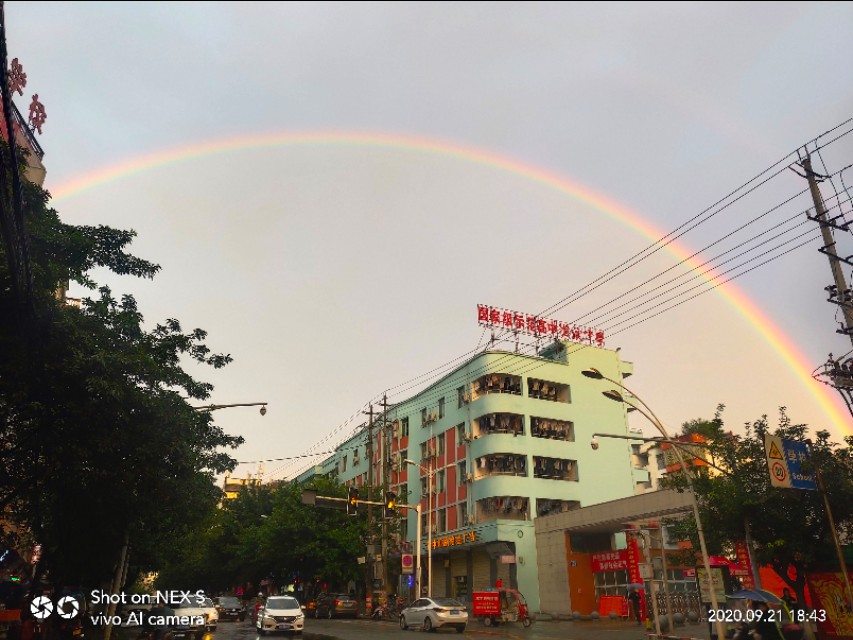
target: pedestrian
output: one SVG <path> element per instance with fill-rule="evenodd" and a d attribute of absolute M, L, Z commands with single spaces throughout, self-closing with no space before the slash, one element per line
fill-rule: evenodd
<path fill-rule="evenodd" d="M 799 604 L 795 596 L 793 596 L 788 588 L 784 588 L 783 591 L 782 599 L 786 606 L 789 612 L 791 619 L 794 620 L 796 612 L 799 608 Z"/>
<path fill-rule="evenodd" d="M 637 589 L 629 588 L 628 592 L 626 596 L 629 604 L 629 610 L 636 620 L 638 625 L 642 625 L 641 616 L 641 597 Z"/>
<path fill-rule="evenodd" d="M 766 602 L 755 602 L 756 618 L 756 623 L 753 632 L 753 637 L 757 640 L 784 640 L 784 639 L 776 623 L 775 619 L 771 619 L 768 606 Z"/>
<path fill-rule="evenodd" d="M 499 577 L 496 581 L 495 586 L 497 589 L 501 589 L 502 587 L 502 581 Z"/>

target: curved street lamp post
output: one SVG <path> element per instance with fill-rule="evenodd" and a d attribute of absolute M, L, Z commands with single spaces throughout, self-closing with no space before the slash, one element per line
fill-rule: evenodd
<path fill-rule="evenodd" d="M 716 612 L 720 609 L 715 587 L 700 514 L 692 477 L 679 447 L 673 447 L 687 482 L 694 516 L 696 523 L 704 569 L 709 582 L 709 589 L 712 609 Z M 618 390 L 609 390 L 601 393 L 612 400 L 627 404 L 638 411 L 655 426 L 667 441 L 672 441 L 664 426 L 651 409 L 642 399 L 618 381 L 604 375 L 596 369 L 592 368 L 581 372 L 585 376 L 594 379 L 605 380 L 616 385 L 631 396 L 637 403 L 629 403 Z M 717 636 L 720 640 L 726 637 L 725 627 L 719 615 L 716 619 Z"/>
<path fill-rule="evenodd" d="M 219 409 L 237 407 L 242 407 L 261 406 L 260 415 L 263 416 L 267 414 L 266 402 L 257 402 L 255 403 L 242 403 L 218 405 L 212 405 L 193 407 L 192 408 L 197 411 L 205 411 L 210 412 Z"/>
<path fill-rule="evenodd" d="M 412 460 L 408 459 L 404 459 L 405 463 L 419 468 L 428 477 L 428 502 L 427 533 L 428 537 L 427 544 L 428 565 L 427 596 L 431 598 L 432 566 L 432 495 L 433 477 L 436 471 L 431 468 L 427 468 Z M 422 578 L 420 564 L 421 543 L 420 538 L 421 534 L 420 509 L 418 509 L 417 541 L 416 542 L 418 558 L 417 578 L 418 592 L 417 596 L 419 599 L 422 595 L 420 592 Z M 420 500 L 417 505 L 420 506 Z"/>

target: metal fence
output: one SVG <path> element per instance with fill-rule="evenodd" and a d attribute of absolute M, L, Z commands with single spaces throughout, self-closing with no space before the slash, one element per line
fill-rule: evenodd
<path fill-rule="evenodd" d="M 670 593 L 669 596 L 662 592 L 657 592 L 657 604 L 659 616 L 664 617 L 670 610 L 674 613 L 681 613 L 685 619 L 689 619 L 692 611 L 696 619 L 703 620 L 707 617 L 705 609 L 702 605 L 699 594 L 692 592 L 684 592 Z M 647 610 L 650 614 L 654 611 L 651 600 L 651 595 L 647 593 Z"/>

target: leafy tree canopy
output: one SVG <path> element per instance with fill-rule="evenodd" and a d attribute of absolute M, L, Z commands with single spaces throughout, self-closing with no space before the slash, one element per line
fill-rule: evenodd
<path fill-rule="evenodd" d="M 771 427 L 766 416 L 746 425 L 743 435 L 738 436 L 725 432 L 721 406 L 713 420 L 685 423 L 685 433 L 698 426 L 706 437 L 711 461 L 726 471 L 718 474 L 700 469 L 693 483 L 699 504 L 707 543 L 711 554 L 730 552 L 733 544 L 744 540 L 746 527 L 750 529 L 758 563 L 771 565 L 804 602 L 805 575 L 808 570 L 823 566 L 836 567 L 832 536 L 822 498 L 817 491 L 771 488 L 764 448 L 764 436 L 768 433 L 792 440 L 805 441 L 809 439 L 808 426 L 791 422 L 784 407 L 780 408 L 776 428 Z M 806 471 L 820 469 L 841 539 L 850 539 L 853 529 L 853 439 L 846 437 L 843 444 L 833 442 L 828 431 L 816 431 L 812 440 L 810 461 L 802 468 Z M 699 548 L 694 521 L 690 519 L 675 523 L 676 535 L 693 539 L 694 550 Z M 666 481 L 667 485 L 680 491 L 688 490 L 688 485 L 682 473 L 673 473 Z"/>
<path fill-rule="evenodd" d="M 203 520 L 214 508 L 221 494 L 213 482 L 214 475 L 234 467 L 234 460 L 222 450 L 240 445 L 242 438 L 229 436 L 214 424 L 210 414 L 197 412 L 187 402 L 208 398 L 213 386 L 190 375 L 181 364 L 189 360 L 219 368 L 230 362 L 230 356 L 210 353 L 203 330 L 185 331 L 174 318 L 147 330 L 133 296 L 116 297 L 108 287 L 97 287 L 90 274 L 93 267 L 104 267 L 115 273 L 152 279 L 160 267 L 126 252 L 135 234 L 105 226 L 66 225 L 49 205 L 49 194 L 34 184 L 25 183 L 24 202 L 32 274 L 35 316 L 30 326 L 23 328 L 14 320 L 15 294 L 7 260 L 8 247 L 0 243 L 0 446 L 4 452 L 0 473 L 0 506 L 11 519 L 21 544 L 41 543 L 43 567 L 54 584 L 100 585 L 109 578 L 125 541 L 137 565 L 153 566 L 170 536 Z M 72 280 L 97 293 L 76 308 L 58 300 L 55 292 Z"/>

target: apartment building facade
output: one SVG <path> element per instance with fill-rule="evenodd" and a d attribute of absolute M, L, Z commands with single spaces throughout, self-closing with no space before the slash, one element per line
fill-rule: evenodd
<path fill-rule="evenodd" d="M 602 396 L 603 383 L 581 375 L 591 367 L 618 381 L 632 374 L 633 364 L 621 360 L 618 350 L 558 340 L 534 356 L 498 350 L 479 353 L 407 400 L 378 410 L 372 424 L 339 446 L 334 455 L 300 477 L 303 481 L 315 473 L 335 473 L 342 483 L 358 486 L 388 487 L 403 502 L 422 505 L 422 542 L 423 586 L 431 579 L 432 594 L 470 600 L 470 593 L 501 583 L 521 590 L 535 610 L 539 605 L 539 581 L 533 520 L 541 515 L 568 511 L 634 494 L 637 478 L 632 466 L 630 444 L 594 450 L 590 445 L 593 432 L 628 436 L 626 407 Z M 401 550 L 413 550 L 416 538 L 416 514 L 406 510 L 401 542 L 391 546 L 391 566 Z M 411 594 L 412 577 L 398 575 L 392 572 L 392 590 Z M 431 567 L 426 559 L 432 549 Z"/>

